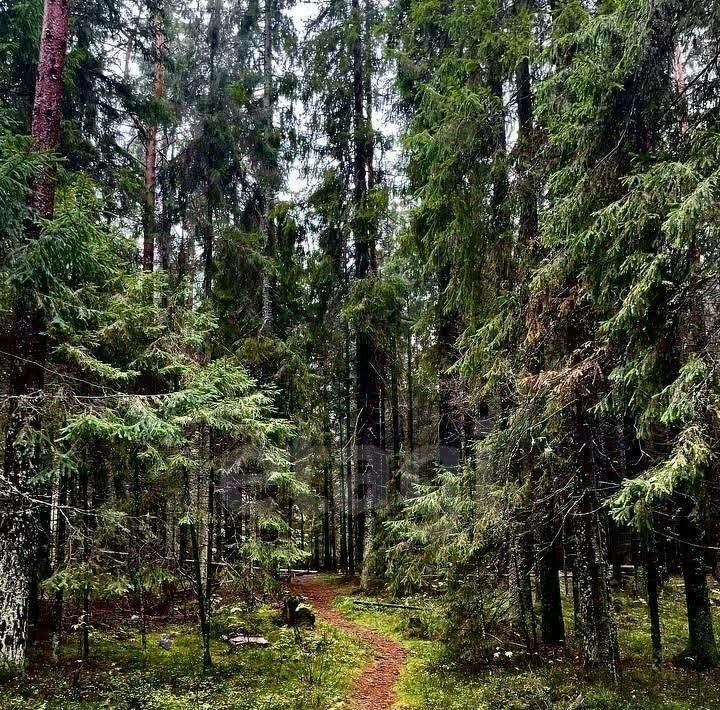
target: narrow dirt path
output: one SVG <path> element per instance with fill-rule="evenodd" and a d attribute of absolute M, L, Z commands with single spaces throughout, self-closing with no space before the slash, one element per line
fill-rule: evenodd
<path fill-rule="evenodd" d="M 349 589 L 349 583 L 340 578 L 332 581 L 317 579 L 309 575 L 296 578 L 292 585 L 293 591 L 306 597 L 320 619 L 357 637 L 367 645 L 370 651 L 372 660 L 352 685 L 349 707 L 353 710 L 389 710 L 395 702 L 395 686 L 407 658 L 407 651 L 395 641 L 384 635 L 363 625 L 350 621 L 332 607 L 333 599 L 339 594 Z"/>

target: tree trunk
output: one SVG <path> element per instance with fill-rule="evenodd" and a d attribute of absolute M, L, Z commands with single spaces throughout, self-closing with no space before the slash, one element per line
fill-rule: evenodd
<path fill-rule="evenodd" d="M 357 565 L 362 565 L 364 554 L 369 502 L 372 497 L 373 486 L 379 473 L 380 456 L 379 397 L 379 379 L 376 367 L 376 351 L 371 334 L 360 332 L 357 334 L 356 349 L 358 432 L 357 477 L 355 485 L 355 496 L 356 506 L 355 513 L 356 525 L 355 560 Z"/>
<path fill-rule="evenodd" d="M 177 192 L 176 179 L 176 171 L 174 167 L 169 167 L 161 177 L 159 189 L 162 205 L 160 224 L 158 231 L 158 242 L 159 260 L 160 268 L 166 273 L 170 271 L 172 246 L 172 227 L 177 218 L 176 196 Z M 175 133 L 173 130 L 169 139 L 169 153 L 168 162 L 172 166 L 175 160 L 174 147 Z M 163 308 L 167 308 L 168 304 L 166 295 L 164 293 L 162 304 Z"/>
<path fill-rule="evenodd" d="M 36 452 L 21 434 L 37 427 L 44 383 L 44 367 L 47 351 L 44 314 L 33 289 L 22 288 L 16 296 L 13 308 L 12 354 L 19 356 L 13 358 L 8 387 L 10 396 L 5 436 L 4 477 L 8 485 L 0 490 L 0 600 L 0 661 L 11 666 L 24 664 L 27 641 L 29 595 L 32 578 L 37 520 L 36 512 L 28 498 L 36 465 Z M 45 0 L 32 120 L 32 138 L 35 151 L 53 151 L 58 145 L 62 108 L 63 76 L 68 30 L 68 0 Z M 36 218 L 49 219 L 53 215 L 55 192 L 55 175 L 49 172 L 38 176 L 31 186 L 30 207 Z M 28 228 L 28 240 L 40 237 L 40 225 L 36 222 Z"/>
<path fill-rule="evenodd" d="M 212 666 L 210 622 L 211 615 L 212 573 L 213 522 L 214 518 L 214 484 L 213 473 L 209 470 L 206 487 L 199 472 L 196 477 L 196 488 L 192 490 L 189 479 L 186 494 L 187 511 L 191 518 L 188 528 L 192 552 L 193 574 L 193 583 L 196 601 L 203 654 L 202 658 L 203 670 L 207 670 Z M 199 511 L 204 510 L 206 518 L 205 538 L 201 539 L 196 521 Z M 204 448 L 204 437 L 200 432 L 197 437 L 197 448 L 200 453 Z M 252 560 L 250 560 L 250 593 L 252 598 Z"/>
<path fill-rule="evenodd" d="M 573 579 L 577 586 L 577 614 L 579 629 L 586 665 L 591 666 L 603 666 L 615 680 L 620 674 L 619 650 L 617 629 L 607 577 L 607 560 L 598 511 L 599 507 L 595 478 L 593 444 L 584 404 L 578 397 L 575 415 L 576 436 L 575 443 L 579 452 L 579 470 L 576 476 L 576 494 L 579 500 L 573 522 L 575 556 L 574 560 Z"/>
<path fill-rule="evenodd" d="M 364 551 L 367 520 L 367 501 L 371 483 L 377 473 L 377 457 L 380 441 L 380 381 L 377 370 L 376 348 L 373 334 L 362 327 L 355 335 L 355 353 L 357 416 L 357 479 L 355 483 L 355 541 L 356 563 L 362 564 Z M 353 145 L 354 149 L 353 166 L 353 199 L 355 210 L 353 222 L 353 232 L 355 240 L 355 279 L 366 279 L 376 272 L 375 254 L 375 242 L 364 211 L 367 204 L 367 178 L 368 126 L 363 113 L 365 106 L 365 59 L 363 49 L 363 27 L 359 0 L 352 0 L 352 20 L 355 34 L 352 45 L 353 73 Z"/>
<path fill-rule="evenodd" d="M 412 351 L 412 333 L 408 330 L 407 339 L 407 380 L 408 402 L 407 425 L 407 429 L 408 447 L 410 455 L 410 460 L 411 466 L 414 462 L 414 453 L 415 445 L 414 426 L 413 375 L 412 366 L 413 368 Z"/>
<path fill-rule="evenodd" d="M 212 605 L 212 595 L 214 578 L 213 531 L 215 519 L 215 484 L 214 471 L 209 471 L 207 507 L 207 543 L 204 598 L 205 614 L 205 621 L 203 633 L 203 666 L 206 670 L 212 665 L 211 652 L 211 627 Z"/>
<path fill-rule="evenodd" d="M 264 0 L 264 45 L 263 68 L 263 109 L 265 126 L 264 137 L 266 144 L 263 152 L 268 156 L 261 176 L 263 187 L 262 224 L 265 242 L 264 249 L 266 258 L 272 259 L 275 251 L 275 229 L 272 213 L 275 200 L 275 184 L 276 174 L 275 159 L 272 153 L 274 105 L 273 96 L 273 20 L 274 0 Z M 262 275 L 262 321 L 264 330 L 271 330 L 273 315 L 272 293 L 273 287 L 271 275 L 266 267 Z"/>
<path fill-rule="evenodd" d="M 344 429 L 344 424 L 340 415 L 339 420 L 339 475 L 340 505 L 341 503 L 339 524 L 340 528 L 340 553 L 339 564 L 341 569 L 344 570 L 348 568 L 347 537 L 347 501 L 345 481 L 345 469 L 344 460 L 345 452 Z"/>
<path fill-rule="evenodd" d="M 651 631 L 651 642 L 653 666 L 658 667 L 662 661 L 662 649 L 659 604 L 658 592 L 659 592 L 657 561 L 653 534 L 647 532 L 643 535 L 641 544 L 646 574 L 647 588 L 647 597 Z"/>
<path fill-rule="evenodd" d="M 329 488 L 328 492 L 329 508 L 329 522 L 330 544 L 330 567 L 331 571 L 337 571 L 338 566 L 337 553 L 337 510 L 335 492 L 335 486 L 332 471 L 332 457 L 328 463 Z"/>
<path fill-rule="evenodd" d="M 213 172 L 213 158 L 212 151 L 205 156 L 207 162 L 205 179 L 206 199 L 206 216 L 204 238 L 204 249 L 203 260 L 204 264 L 203 289 L 206 299 L 211 295 L 214 275 L 214 215 L 217 189 Z M 208 112 L 211 121 L 216 108 L 217 81 L 216 76 L 216 58 L 220 42 L 220 15 L 221 5 L 218 0 L 212 0 L 211 5 L 210 20 L 208 33 L 209 45 L 209 74 L 208 97 Z M 208 135 L 207 140 L 212 144 L 215 140 L 215 135 Z"/>
<path fill-rule="evenodd" d="M 513 627 L 519 633 L 528 649 L 533 650 L 537 645 L 537 638 L 536 621 L 532 593 L 531 575 L 532 555 L 532 537 L 526 527 L 528 522 L 522 518 L 512 525 L 509 560 L 510 564 L 509 585 Z"/>
<path fill-rule="evenodd" d="M 295 503 L 291 496 L 288 501 L 287 508 L 287 517 L 288 539 L 289 542 L 292 543 L 293 537 L 294 511 L 294 507 Z"/>
<path fill-rule="evenodd" d="M 456 404 L 457 394 L 454 390 L 455 379 L 448 373 L 448 369 L 453 365 L 457 358 L 455 344 L 459 333 L 458 329 L 459 317 L 456 312 L 448 313 L 444 294 L 450 283 L 450 266 L 446 265 L 439 273 L 438 282 L 438 290 L 441 295 L 437 305 L 437 365 L 439 372 L 438 395 L 438 446 L 437 463 L 450 469 L 459 466 L 462 443 L 462 430 L 460 413 Z"/>
<path fill-rule="evenodd" d="M 541 622 L 541 638 L 544 643 L 558 644 L 565 641 L 565 632 L 559 575 L 559 567 L 556 556 L 556 548 L 551 528 L 548 524 L 544 527 L 538 557 L 538 580 Z"/>
<path fill-rule="evenodd" d="M 327 570 L 332 568 L 331 559 L 331 537 L 330 514 L 330 467 L 328 462 L 323 468 L 323 520 L 322 524 L 323 542 L 323 568 Z"/>
<path fill-rule="evenodd" d="M 373 94 L 372 87 L 373 63 L 372 21 L 373 11 L 373 0 L 365 0 L 363 48 L 362 49 L 364 56 L 363 90 L 366 110 L 366 149 L 365 154 L 368 190 L 370 191 L 374 188 L 375 182 L 374 151 L 374 138 L 372 134 L 373 118 Z"/>
<path fill-rule="evenodd" d="M 354 516 L 353 485 L 352 477 L 353 455 L 353 447 L 351 411 L 350 344 L 349 328 L 346 327 L 345 340 L 345 409 L 346 443 L 347 451 L 343 454 L 346 458 L 346 499 L 347 507 L 346 520 L 347 550 L 348 570 L 351 576 L 355 574 Z"/>
<path fill-rule="evenodd" d="M 199 542 L 197 529 L 195 523 L 191 523 L 189 527 L 191 544 L 193 552 L 193 562 L 194 584 L 201 638 L 203 653 L 202 661 L 204 670 L 209 669 L 212 665 L 212 661 L 210 643 L 210 625 L 208 616 L 201 564 L 200 546 Z"/>
<path fill-rule="evenodd" d="M 537 191 L 533 181 L 532 160 L 533 156 L 532 133 L 533 109 L 529 59 L 525 57 L 520 61 L 516 73 L 518 121 L 520 158 L 519 156 L 521 178 L 519 187 L 520 195 L 519 232 L 520 240 L 524 247 L 532 252 L 536 246 L 539 227 L 538 222 Z"/>
<path fill-rule="evenodd" d="M 57 502 L 55 511 L 56 519 L 54 537 L 53 573 L 59 571 L 63 566 L 65 559 L 66 527 L 65 509 L 67 501 L 67 482 L 64 476 L 60 475 L 58 482 Z M 57 664 L 59 657 L 59 651 L 62 640 L 64 603 L 64 592 L 61 587 L 54 594 L 51 614 L 52 632 L 51 640 L 52 652 L 52 663 Z"/>
<path fill-rule="evenodd" d="M 144 168 L 145 196 L 143 215 L 143 270 L 149 272 L 153 271 L 155 255 L 156 217 L 157 147 L 157 126 L 151 122 L 145 128 L 145 164 Z M 154 71 L 153 84 L 153 96 L 156 101 L 162 100 L 164 93 L 164 70 L 163 59 L 164 37 L 162 26 L 162 19 L 159 15 L 155 15 L 152 20 L 153 42 L 152 50 Z"/>
<path fill-rule="evenodd" d="M 88 488 L 88 461 L 82 461 L 79 477 L 80 501 L 82 508 L 82 554 L 83 564 L 87 567 L 89 563 L 90 539 L 90 518 Z M 90 600 L 90 584 L 84 583 L 82 589 L 82 611 L 79 623 L 80 636 L 79 651 L 79 657 L 82 662 L 86 661 L 89 657 Z M 90 573 L 88 568 L 85 573 Z"/>
<path fill-rule="evenodd" d="M 366 533 L 367 501 L 371 485 L 378 472 L 378 458 L 380 439 L 380 380 L 378 370 L 377 348 L 374 334 L 364 327 L 357 330 L 356 337 L 356 379 L 358 464 L 355 497 L 357 503 L 355 516 L 356 524 L 355 562 L 362 564 Z M 359 0 L 352 0 L 352 20 L 355 34 L 352 45 L 353 75 L 353 144 L 354 148 L 353 167 L 354 187 L 353 198 L 355 213 L 353 219 L 353 231 L 355 243 L 355 277 L 359 280 L 373 276 L 377 271 L 374 233 L 364 212 L 367 206 L 367 167 L 368 153 L 371 149 L 368 123 L 364 115 L 365 103 L 366 70 L 363 43 L 363 26 Z"/>
<path fill-rule="evenodd" d="M 132 559 L 130 561 L 133 585 L 138 598 L 138 604 L 141 645 L 144 652 L 147 647 L 147 636 L 144 587 L 142 576 L 141 544 L 142 532 L 141 528 L 142 508 L 141 462 L 138 450 L 133 450 L 131 454 L 131 461 L 133 469 L 132 496 L 132 516 L 131 533 L 132 537 L 131 544 Z"/>
<path fill-rule="evenodd" d="M 694 667 L 707 668 L 716 666 L 718 661 L 707 582 L 707 575 L 704 556 L 704 530 L 691 503 L 683 506 L 680 515 L 680 551 L 682 572 L 684 583 L 689 634 L 688 643 L 683 655 Z"/>
<path fill-rule="evenodd" d="M 490 90 L 497 103 L 497 113 L 490 128 L 494 145 L 495 155 L 491 156 L 498 161 L 493 167 L 493 175 L 492 194 L 490 200 L 490 209 L 495 239 L 506 239 L 511 223 L 507 208 L 508 202 L 509 182 L 508 171 L 506 165 L 507 145 L 502 70 L 497 61 L 493 60 L 489 68 L 490 82 Z M 503 262 L 498 266 L 502 275 L 509 279 L 514 279 L 515 274 L 511 273 L 512 267 L 509 251 Z"/>
<path fill-rule="evenodd" d="M 390 375 L 391 379 L 391 408 L 392 430 L 392 449 L 391 472 L 389 483 L 389 497 L 391 506 L 395 506 L 400 498 L 402 484 L 401 477 L 400 455 L 401 443 L 399 394 L 398 379 L 399 378 L 397 357 L 398 353 L 396 347 Z"/>

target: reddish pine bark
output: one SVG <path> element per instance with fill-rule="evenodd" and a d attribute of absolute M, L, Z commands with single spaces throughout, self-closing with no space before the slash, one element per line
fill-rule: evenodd
<path fill-rule="evenodd" d="M 68 0 L 46 0 L 45 3 L 32 120 L 32 137 L 35 150 L 40 151 L 54 150 L 58 145 L 62 112 L 63 72 L 67 45 L 68 23 Z M 37 179 L 32 191 L 30 204 L 39 217 L 48 218 L 53 215 L 55 191 L 55 182 L 53 173 L 48 173 Z"/>

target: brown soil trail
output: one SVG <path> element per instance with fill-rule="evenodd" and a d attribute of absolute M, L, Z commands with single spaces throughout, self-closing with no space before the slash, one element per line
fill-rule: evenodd
<path fill-rule="evenodd" d="M 380 633 L 360 624 L 350 621 L 332 607 L 333 598 L 344 591 L 349 591 L 349 583 L 340 578 L 336 580 L 318 579 L 309 575 L 296 578 L 292 586 L 295 592 L 305 596 L 320 619 L 357 637 L 367 645 L 371 654 L 371 662 L 363 670 L 352 686 L 349 707 L 353 710 L 390 710 L 395 702 L 395 686 L 407 658 L 407 651 L 395 641 Z"/>

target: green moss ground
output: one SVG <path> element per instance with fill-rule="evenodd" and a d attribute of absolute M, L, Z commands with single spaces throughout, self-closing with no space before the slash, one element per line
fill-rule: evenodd
<path fill-rule="evenodd" d="M 272 642 L 268 648 L 239 648 L 232 651 L 221 639 L 214 642 L 215 669 L 204 675 L 200 669 L 200 644 L 194 626 L 171 626 L 150 632 L 145 655 L 135 632 L 92 633 L 93 659 L 82 669 L 75 659 L 75 639 L 65 646 L 61 663 L 53 669 L 38 657 L 25 678 L 0 685 L 0 710 L 86 710 L 104 708 L 127 710 L 327 710 L 342 707 L 352 681 L 366 663 L 367 653 L 356 639 L 321 623 L 315 632 L 305 632 L 298 645 L 291 630 L 273 624 L 273 611 L 263 608 L 253 613 L 228 608 L 217 617 L 216 636 L 233 627 L 242 627 L 265 636 Z M 407 631 L 409 612 L 356 607 L 349 596 L 337 598 L 336 605 L 345 615 L 394 637 L 406 646 L 411 654 L 398 686 L 399 710 L 541 710 L 641 710 L 708 710 L 720 707 L 720 672 L 699 673 L 681 667 L 671 660 L 683 650 L 686 633 L 681 589 L 676 583 L 668 586 L 662 598 L 663 638 L 666 662 L 657 670 L 649 662 L 648 612 L 644 603 L 627 594 L 617 595 L 624 676 L 619 687 L 583 671 L 572 649 L 539 663 L 505 661 L 504 666 L 473 671 L 455 666 L 439 641 L 413 638 Z M 170 651 L 162 650 L 157 641 L 162 634 L 173 637 Z M 432 628 L 433 609 L 426 616 Z"/>
<path fill-rule="evenodd" d="M 366 652 L 358 642 L 336 629 L 320 624 L 315 632 L 303 632 L 302 643 L 296 643 L 292 631 L 274 624 L 269 609 L 257 613 L 227 612 L 218 619 L 219 633 L 223 624 L 235 624 L 263 635 L 272 643 L 266 648 L 241 647 L 233 650 L 222 639 L 214 642 L 214 669 L 204 676 L 200 668 L 201 651 L 196 629 L 191 626 L 173 626 L 150 633 L 145 654 L 135 633 L 119 641 L 116 634 L 93 633 L 91 644 L 93 659 L 78 673 L 78 664 L 74 659 L 76 644 L 63 648 L 64 657 L 58 667 L 48 669 L 46 664 L 35 661 L 26 677 L 0 687 L 0 710 L 88 710 L 97 708 L 127 710 L 302 710 L 340 708 L 352 680 L 365 663 Z M 173 642 L 169 651 L 163 650 L 157 642 L 162 633 L 171 635 Z"/>
<path fill-rule="evenodd" d="M 350 597 L 339 598 L 335 604 L 350 618 L 378 629 L 399 640 L 409 649 L 410 657 L 398 687 L 399 708 L 431 710 L 521 710 L 560 709 L 653 710 L 664 708 L 675 710 L 707 710 L 720 708 L 720 671 L 700 673 L 679 666 L 671 659 L 682 651 L 686 636 L 682 592 L 676 583 L 667 587 L 662 599 L 663 636 L 665 661 L 658 670 L 649 663 L 650 634 L 646 604 L 626 594 L 617 595 L 617 611 L 623 660 L 623 680 L 617 687 L 600 675 L 593 676 L 583 671 L 571 648 L 564 655 L 535 664 L 525 661 L 477 671 L 458 668 L 447 656 L 440 642 L 412 638 L 407 631 L 407 617 L 411 612 L 356 607 Z M 720 614 L 716 614 L 716 634 L 720 640 Z M 567 618 L 567 628 L 571 630 L 573 621 Z"/>

